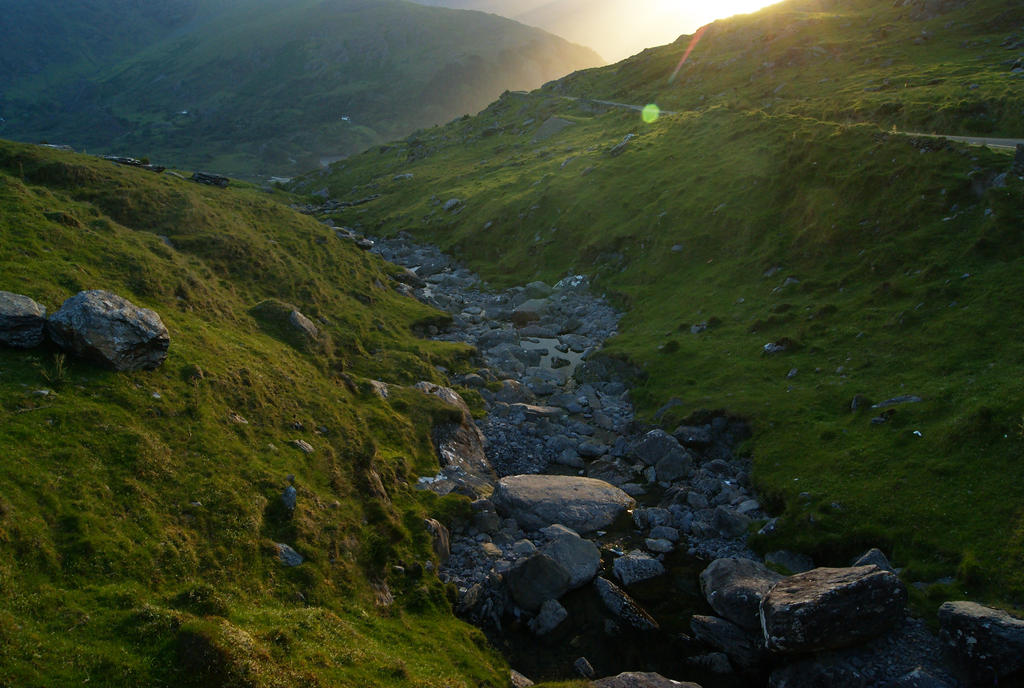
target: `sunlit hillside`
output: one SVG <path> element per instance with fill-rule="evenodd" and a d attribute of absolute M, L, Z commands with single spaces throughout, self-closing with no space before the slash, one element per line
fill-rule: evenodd
<path fill-rule="evenodd" d="M 1020 138 L 1024 90 L 1018 60 L 1024 9 L 1016 2 L 941 3 L 796 0 L 750 16 L 714 23 L 670 84 L 691 39 L 646 52 L 622 63 L 573 75 L 532 94 L 508 94 L 475 119 L 417 133 L 387 151 L 360 156 L 308 182 L 342 200 L 372 189 L 382 198 L 358 213 L 341 212 L 339 220 L 382 235 L 405 229 L 463 256 L 497 285 L 586 273 L 628 313 L 609 351 L 637 367 L 636 402 L 668 427 L 713 408 L 749 417 L 756 430 L 749 448 L 757 487 L 783 520 L 774 536 L 757 541 L 766 549 L 790 548 L 813 554 L 816 561 L 842 565 L 866 546 L 885 546 L 927 606 L 951 594 L 972 594 L 1016 605 L 1024 601 L 1021 548 L 1024 531 L 1021 412 L 1024 401 L 1024 352 L 1019 343 L 1024 185 L 1012 171 L 1013 153 L 900 133 L 908 129 Z M 463 199 L 466 207 L 455 217 L 430 204 L 431 195 Z M 651 101 L 677 112 L 645 124 L 638 107 Z M 414 173 L 416 182 L 402 186 L 389 181 L 398 173 Z M 560 123 L 555 136 L 538 134 L 546 121 Z M 947 576 L 953 585 L 930 585 Z"/>

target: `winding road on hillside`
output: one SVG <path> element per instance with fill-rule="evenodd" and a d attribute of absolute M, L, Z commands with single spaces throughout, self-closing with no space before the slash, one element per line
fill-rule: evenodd
<path fill-rule="evenodd" d="M 1003 150 L 1015 150 L 1017 146 L 1024 145 L 1024 138 L 1004 138 L 921 133 L 917 132 L 897 131 L 897 133 L 909 136 L 935 138 L 941 138 L 976 146 L 985 146 L 991 148 Z M 557 97 L 572 101 L 584 101 L 641 112 L 644 110 L 645 106 L 604 100 L 566 96 Z M 671 115 L 678 114 L 676 111 L 660 110 L 660 115 Z M 518 94 L 529 95 L 525 92 L 514 92 Z"/>

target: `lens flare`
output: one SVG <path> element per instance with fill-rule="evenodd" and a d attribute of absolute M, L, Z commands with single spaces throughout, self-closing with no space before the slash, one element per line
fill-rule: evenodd
<path fill-rule="evenodd" d="M 645 106 L 642 111 L 642 120 L 648 124 L 652 124 L 660 118 L 661 111 L 658 105 L 652 103 Z"/>
<path fill-rule="evenodd" d="M 698 30 L 693 36 L 688 47 L 669 80 L 670 84 L 674 82 L 677 77 L 679 72 L 689 57 L 692 52 L 700 41 L 708 26 L 706 25 Z"/>

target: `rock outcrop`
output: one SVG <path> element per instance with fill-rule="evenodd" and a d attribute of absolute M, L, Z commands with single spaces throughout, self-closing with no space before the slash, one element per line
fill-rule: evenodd
<path fill-rule="evenodd" d="M 560 564 L 544 554 L 538 552 L 520 561 L 508 572 L 508 585 L 513 598 L 519 606 L 528 611 L 537 612 L 547 600 L 557 600 L 569 590 L 571 577 L 568 571 Z"/>
<path fill-rule="evenodd" d="M 983 606 L 973 602 L 960 601 L 944 603 L 939 610 L 940 636 L 945 645 L 953 651 L 973 677 L 988 679 L 1002 677 L 1024 669 L 1024 620 L 1013 617 L 1003 611 Z"/>
<path fill-rule="evenodd" d="M 761 628 L 760 613 L 760 605 L 763 598 L 776 583 L 783 579 L 782 575 L 770 570 L 762 564 L 751 560 L 726 558 L 714 561 L 701 574 L 700 578 L 702 591 L 707 601 L 717 614 L 747 630 L 757 630 Z"/>
<path fill-rule="evenodd" d="M 872 565 L 852 568 L 820 568 L 786 578 L 776 584 L 761 601 L 760 612 L 766 647 L 775 652 L 809 652 L 840 648 L 861 643 L 886 631 L 901 619 L 907 599 L 907 591 L 897 576 Z"/>
<path fill-rule="evenodd" d="M 560 523 L 580 533 L 587 533 L 608 527 L 621 514 L 635 503 L 630 496 L 620 489 L 600 480 L 579 477 L 551 475 L 521 475 L 503 478 L 499 481 L 492 498 L 500 513 L 516 520 L 522 527 L 536 530 L 553 524 Z"/>
<path fill-rule="evenodd" d="M 461 416 L 460 422 L 442 424 L 434 428 L 434 440 L 442 469 L 442 477 L 427 484 L 430 489 L 441 494 L 446 494 L 452 491 L 475 498 L 489 494 L 497 477 L 486 455 L 484 436 L 474 422 L 470 410 L 461 396 L 452 389 L 427 382 L 420 382 L 414 387 L 424 393 L 435 396 L 458 410 Z"/>
<path fill-rule="evenodd" d="M 41 345 L 45 339 L 46 309 L 27 296 L 4 291 L 0 291 L 0 344 L 15 348 L 27 349 L 34 348 Z"/>
<path fill-rule="evenodd" d="M 67 300 L 48 322 L 47 331 L 51 339 L 62 349 L 119 371 L 131 371 L 157 368 L 166 358 L 170 340 L 169 334 L 158 314 L 151 310 L 138 307 L 118 295 L 102 290 L 82 291 Z"/>
<path fill-rule="evenodd" d="M 666 678 L 658 673 L 632 672 L 626 672 L 613 677 L 603 678 L 593 682 L 594 688 L 701 688 L 698 684 L 687 682 L 681 682 Z"/>

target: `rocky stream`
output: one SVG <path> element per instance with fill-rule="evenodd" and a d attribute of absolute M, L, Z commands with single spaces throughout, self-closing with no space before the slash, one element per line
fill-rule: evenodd
<path fill-rule="evenodd" d="M 513 667 L 512 686 L 584 677 L 603 687 L 702 685 L 706 688 L 739 686 L 938 687 L 1007 684 L 1024 669 L 1024 621 L 970 602 L 947 602 L 939 612 L 939 634 L 907 611 L 907 589 L 883 553 L 875 548 L 853 562 L 827 562 L 831 568 L 819 568 L 806 556 L 782 550 L 760 557 L 745 545 L 750 531 L 771 534 L 775 521 L 758 500 L 751 483 L 749 461 L 735 451 L 752 433 L 745 420 L 723 412 L 696 414 L 688 425 L 666 429 L 638 421 L 630 401 L 629 366 L 599 353 L 604 341 L 615 334 L 620 315 L 593 292 L 585 275 L 569 276 L 552 286 L 537 282 L 499 292 L 488 290 L 475 274 L 435 248 L 415 243 L 409 235 L 373 241 L 340 227 L 336 233 L 407 269 L 395 280 L 394 289 L 451 314 L 451 326 L 425 333 L 437 339 L 470 343 L 480 352 L 478 371 L 450 379 L 453 386 L 476 389 L 485 402 L 487 417 L 474 421 L 464 400 L 452 389 L 421 382 L 419 388 L 463 409 L 463 423 L 434 430 L 442 472 L 420 478 L 420 487 L 444 494 L 454 491 L 472 498 L 472 518 L 449 531 L 437 521 L 427 521 L 443 564 L 437 575 L 458 588 L 457 614 L 481 627 Z"/>

